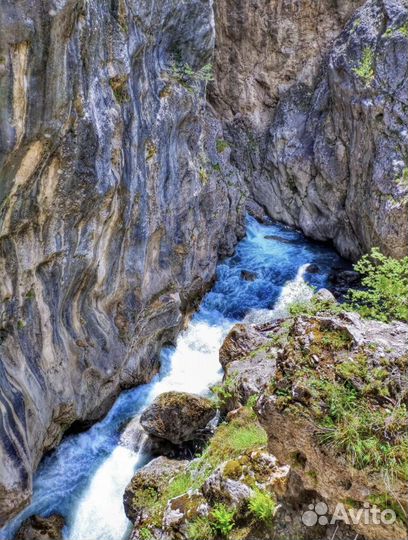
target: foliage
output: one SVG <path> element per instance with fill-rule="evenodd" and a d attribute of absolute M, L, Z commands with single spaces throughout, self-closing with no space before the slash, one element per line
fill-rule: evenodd
<path fill-rule="evenodd" d="M 397 30 L 403 35 L 403 36 L 408 38 L 408 21 L 403 25 Z"/>
<path fill-rule="evenodd" d="M 276 499 L 270 493 L 256 489 L 254 493 L 250 499 L 249 504 L 249 509 L 252 514 L 257 518 L 262 521 L 268 522 L 272 520 L 277 507 Z"/>
<path fill-rule="evenodd" d="M 349 301 L 351 308 L 355 309 L 363 316 L 387 322 L 395 319 L 404 321 L 408 321 L 408 257 L 398 260 L 385 256 L 377 248 L 373 248 L 370 254 L 363 256 L 355 266 L 355 270 L 363 275 L 362 284 L 366 290 L 350 290 L 349 295 Z"/>
<path fill-rule="evenodd" d="M 408 167 L 405 167 L 402 171 L 401 175 L 397 180 L 398 185 L 399 185 L 402 187 L 408 187 Z"/>
<path fill-rule="evenodd" d="M 234 395 L 236 391 L 237 383 L 237 377 L 231 375 L 226 377 L 222 383 L 215 385 L 211 387 L 211 391 L 216 398 L 218 408 L 223 408 Z"/>
<path fill-rule="evenodd" d="M 198 70 L 194 70 L 189 64 L 181 61 L 180 55 L 176 55 L 171 66 L 171 77 L 188 90 L 194 93 L 198 93 L 202 84 L 207 84 L 213 80 L 213 67 L 211 63 L 206 64 Z"/>
<path fill-rule="evenodd" d="M 208 183 L 209 177 L 208 173 L 204 167 L 200 167 L 199 172 L 199 177 L 202 184 L 205 185 Z"/>
<path fill-rule="evenodd" d="M 314 316 L 322 312 L 339 313 L 343 311 L 343 307 L 341 305 L 334 302 L 326 301 L 314 297 L 309 300 L 302 302 L 293 302 L 289 307 L 289 311 L 290 315 L 295 316 L 303 315 L 310 316 Z"/>
<path fill-rule="evenodd" d="M 175 498 L 185 493 L 190 489 L 192 482 L 191 476 L 189 472 L 182 472 L 175 476 L 170 482 L 167 489 L 165 490 L 164 497 L 167 501 L 168 500 Z"/>
<path fill-rule="evenodd" d="M 368 497 L 368 501 L 373 505 L 377 506 L 382 510 L 392 509 L 395 513 L 398 519 L 405 524 L 407 524 L 407 516 L 405 511 L 403 507 L 399 502 L 390 497 L 390 494 L 385 493 L 378 495 L 372 495 Z"/>
<path fill-rule="evenodd" d="M 239 456 L 242 452 L 260 447 L 265 445 L 267 441 L 266 433 L 263 429 L 257 422 L 254 412 L 247 409 L 242 409 L 240 415 L 236 417 L 228 423 L 225 423 L 220 426 L 211 440 L 209 445 L 204 452 L 201 458 L 203 464 L 208 463 L 214 469 L 221 463 L 226 460 Z"/>
<path fill-rule="evenodd" d="M 358 391 L 346 381 L 344 383 L 320 379 L 311 374 L 307 383 L 316 401 L 321 400 L 327 408 L 327 412 L 322 412 L 319 423 L 321 429 L 319 437 L 320 442 L 331 447 L 336 452 L 345 454 L 357 469 L 368 469 L 381 472 L 389 478 L 396 478 L 407 479 L 406 463 L 408 455 L 408 442 L 405 431 L 407 412 L 405 405 L 398 405 L 391 410 L 379 407 L 375 408 L 362 392 Z"/>
<path fill-rule="evenodd" d="M 149 528 L 145 527 L 142 527 L 139 531 L 139 536 L 141 540 L 153 540 L 153 535 Z"/>
<path fill-rule="evenodd" d="M 211 513 L 212 521 L 214 529 L 222 535 L 227 536 L 233 529 L 235 524 L 234 520 L 235 512 L 224 505 L 219 503 L 214 506 Z"/>
<path fill-rule="evenodd" d="M 254 410 L 254 408 L 256 404 L 259 397 L 259 394 L 254 394 L 249 397 L 245 406 L 246 407 L 251 410 Z"/>
<path fill-rule="evenodd" d="M 144 508 L 150 516 L 150 523 L 159 527 L 168 501 L 186 493 L 192 489 L 200 489 L 206 480 L 221 463 L 235 458 L 244 452 L 253 450 L 266 445 L 267 439 L 266 433 L 257 422 L 256 416 L 252 409 L 243 407 L 238 415 L 232 420 L 219 426 L 202 455 L 192 462 L 187 470 L 179 472 L 168 483 L 163 492 L 159 494 L 154 488 L 146 488 L 138 490 L 135 495 L 133 501 L 134 506 Z M 199 525 L 193 522 L 190 524 L 193 529 Z"/>
<path fill-rule="evenodd" d="M 222 139 L 217 139 L 216 142 L 216 149 L 218 153 L 222 153 L 223 152 L 228 148 L 229 148 L 229 144 L 226 140 Z"/>
<path fill-rule="evenodd" d="M 192 540 L 210 540 L 214 537 L 214 532 L 210 522 L 208 518 L 202 517 L 198 517 L 188 525 L 188 538 Z"/>
<path fill-rule="evenodd" d="M 353 72 L 357 74 L 363 81 L 367 85 L 373 80 L 375 75 L 374 68 L 374 63 L 375 59 L 374 52 L 370 47 L 366 47 L 363 52 L 362 60 L 358 67 L 353 68 Z"/>

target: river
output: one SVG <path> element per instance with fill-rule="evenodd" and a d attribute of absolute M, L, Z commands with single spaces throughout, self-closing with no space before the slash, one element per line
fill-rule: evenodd
<path fill-rule="evenodd" d="M 62 514 L 66 519 L 65 540 L 120 540 L 128 538 L 130 524 L 124 513 L 122 499 L 125 488 L 137 468 L 143 465 L 150 458 L 141 452 L 132 450 L 124 433 L 124 427 L 142 411 L 156 396 L 165 391 L 176 390 L 207 394 L 210 385 L 220 380 L 222 372 L 218 359 L 218 352 L 224 338 L 232 326 L 238 321 L 259 322 L 284 316 L 291 302 L 310 298 L 312 291 L 307 284 L 318 288 L 326 286 L 331 267 L 345 264 L 332 248 L 322 244 L 310 242 L 300 233 L 277 224 L 263 225 L 248 217 L 247 236 L 238 244 L 235 255 L 219 264 L 217 270 L 217 280 L 213 288 L 205 297 L 198 312 L 193 317 L 187 329 L 180 334 L 175 348 L 164 349 L 161 354 L 162 366 L 160 373 L 150 383 L 121 394 L 106 417 L 84 433 L 67 436 L 56 450 L 42 461 L 34 480 L 34 491 L 32 503 L 0 532 L 0 539 L 10 540 L 24 519 L 33 514 L 48 516 L 54 513 Z M 244 270 L 256 273 L 255 281 L 246 281 L 240 273 Z M 307 265 L 315 263 L 321 270 L 317 273 L 307 273 Z"/>

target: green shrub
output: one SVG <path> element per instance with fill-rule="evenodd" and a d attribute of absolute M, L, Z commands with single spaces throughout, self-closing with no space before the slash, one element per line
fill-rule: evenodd
<path fill-rule="evenodd" d="M 213 526 L 215 530 L 223 536 L 227 536 L 233 529 L 235 525 L 234 517 L 236 512 L 227 508 L 224 504 L 216 504 L 213 509 L 211 513 Z"/>
<path fill-rule="evenodd" d="M 374 59 L 375 61 L 374 51 L 370 47 L 366 47 L 363 52 L 362 60 L 358 67 L 353 68 L 353 72 L 357 74 L 364 82 L 367 85 L 373 80 L 375 75 L 374 68 Z"/>
<path fill-rule="evenodd" d="M 397 320 L 408 321 L 408 257 L 398 260 L 385 256 L 377 248 L 373 248 L 370 254 L 364 255 L 354 268 L 363 276 L 362 283 L 366 290 L 350 290 L 348 300 L 351 308 L 357 310 L 362 316 L 380 320 L 386 322 L 397 319 Z"/>
<path fill-rule="evenodd" d="M 187 537 L 191 540 L 210 540 L 214 537 L 214 532 L 210 522 L 208 518 L 203 517 L 199 517 L 188 524 L 188 535 Z"/>
<path fill-rule="evenodd" d="M 272 520 L 277 507 L 276 499 L 272 495 L 267 492 L 257 489 L 254 493 L 250 499 L 249 504 L 249 509 L 252 514 L 259 520 L 267 522 Z"/>

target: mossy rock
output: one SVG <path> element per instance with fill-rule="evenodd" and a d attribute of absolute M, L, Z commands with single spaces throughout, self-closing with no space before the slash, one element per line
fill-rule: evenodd
<path fill-rule="evenodd" d="M 141 425 L 149 435 L 167 440 L 176 445 L 181 444 L 188 441 L 192 441 L 201 437 L 203 431 L 211 420 L 215 417 L 216 411 L 214 403 L 210 400 L 197 395 L 181 392 L 168 392 L 160 395 L 144 412 L 141 417 Z"/>

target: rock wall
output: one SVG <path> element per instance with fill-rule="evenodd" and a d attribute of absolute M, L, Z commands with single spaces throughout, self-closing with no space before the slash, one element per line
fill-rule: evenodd
<path fill-rule="evenodd" d="M 407 151 L 408 61 L 408 4 L 406 0 L 381 0 L 334 2 L 327 0 L 312 0 L 254 2 L 233 0 L 217 3 L 216 83 L 212 96 L 213 103 L 224 119 L 234 151 L 232 160 L 243 172 L 253 198 L 271 217 L 302 229 L 308 236 L 320 240 L 332 240 L 342 255 L 355 259 L 375 245 L 396 258 L 408 254 L 408 155 Z"/>
<path fill-rule="evenodd" d="M 0 392 L 1 414 L 0 433 L 0 523 L 13 515 L 28 502 L 32 487 L 32 474 L 44 452 L 53 448 L 70 425 L 91 423 L 104 414 L 121 388 L 132 386 L 148 379 L 158 368 L 158 352 L 163 343 L 172 341 L 183 324 L 183 318 L 211 282 L 218 256 L 231 253 L 238 236 L 242 235 L 244 189 L 239 187 L 236 171 L 229 165 L 228 152 L 217 153 L 216 140 L 223 137 L 220 124 L 205 105 L 205 81 L 182 67 L 186 63 L 195 74 L 211 60 L 214 43 L 214 24 L 211 0 L 61 0 L 57 2 L 33 0 L 0 1 L 0 74 Z"/>

